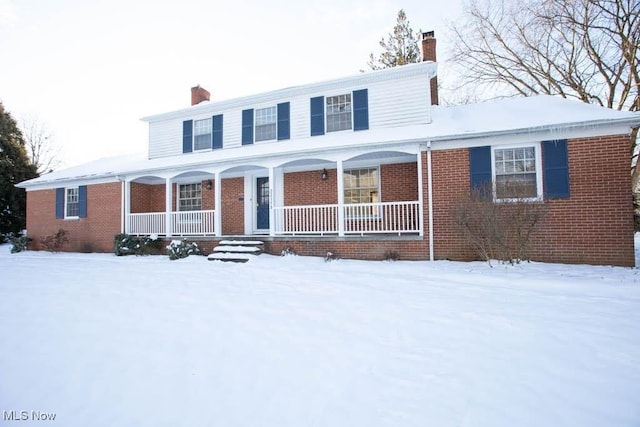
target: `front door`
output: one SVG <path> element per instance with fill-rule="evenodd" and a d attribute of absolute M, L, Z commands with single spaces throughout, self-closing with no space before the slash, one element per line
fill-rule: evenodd
<path fill-rule="evenodd" d="M 260 230 L 269 229 L 269 181 L 269 177 L 256 178 L 257 200 L 256 224 L 256 228 Z"/>

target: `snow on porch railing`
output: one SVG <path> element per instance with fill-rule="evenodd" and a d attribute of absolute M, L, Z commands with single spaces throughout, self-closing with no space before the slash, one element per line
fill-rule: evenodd
<path fill-rule="evenodd" d="M 406 202 L 389 202 L 354 204 L 350 204 L 344 205 L 345 213 L 345 234 L 393 233 L 417 233 L 421 231 L 421 225 L 419 219 L 419 201 L 408 201 Z"/>
<path fill-rule="evenodd" d="M 338 232 L 337 219 L 338 205 L 309 205 L 307 206 L 294 206 L 274 207 L 273 210 L 275 218 L 275 234 L 330 234 Z"/>
<path fill-rule="evenodd" d="M 127 233 L 134 235 L 149 235 L 153 234 L 164 235 L 166 234 L 166 214 L 163 212 L 159 212 L 155 213 L 133 213 L 128 215 L 128 222 Z"/>
<path fill-rule="evenodd" d="M 215 233 L 214 220 L 215 210 L 200 210 L 197 211 L 170 212 L 171 235 L 181 236 L 202 235 L 210 235 Z M 133 213 L 128 215 L 128 233 L 134 235 L 167 235 L 167 229 L 166 225 L 167 213 L 163 212 L 156 212 L 152 213 Z"/>
<path fill-rule="evenodd" d="M 344 234 L 403 233 L 418 233 L 422 230 L 419 218 L 419 201 L 408 201 L 406 202 L 387 202 L 343 205 L 344 215 Z M 296 206 L 274 207 L 275 229 L 276 234 L 312 234 L 319 235 L 339 233 L 338 213 L 339 205 L 311 205 L 309 206 Z"/>

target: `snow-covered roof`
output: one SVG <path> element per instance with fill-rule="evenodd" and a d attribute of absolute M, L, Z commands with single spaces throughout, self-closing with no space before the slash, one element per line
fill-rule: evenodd
<path fill-rule="evenodd" d="M 127 175 L 219 165 L 244 163 L 249 165 L 252 160 L 269 157 L 281 157 L 284 164 L 290 156 L 308 156 L 320 158 L 329 151 L 350 148 L 363 148 L 390 147 L 410 143 L 418 144 L 431 141 L 435 147 L 456 141 L 490 137 L 500 135 L 533 135 L 538 132 L 572 129 L 579 131 L 607 127 L 627 130 L 640 124 L 640 113 L 619 111 L 553 96 L 542 95 L 533 97 L 501 99 L 481 103 L 446 107 L 434 105 L 432 112 L 432 123 L 400 127 L 370 129 L 362 132 L 338 132 L 318 137 L 311 137 L 283 142 L 256 144 L 234 148 L 152 159 L 148 159 L 145 154 L 105 158 L 63 170 L 53 172 L 19 184 L 23 188 L 51 186 L 71 181 L 87 181 L 123 179 Z"/>

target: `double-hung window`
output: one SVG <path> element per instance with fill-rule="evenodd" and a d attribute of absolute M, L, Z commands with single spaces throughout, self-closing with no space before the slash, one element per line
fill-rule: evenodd
<path fill-rule="evenodd" d="M 276 140 L 277 120 L 277 110 L 275 106 L 255 110 L 255 141 Z"/>
<path fill-rule="evenodd" d="M 542 197 L 542 183 L 540 166 L 541 162 L 539 144 L 534 146 L 514 147 L 494 147 L 493 152 L 495 195 L 495 199 L 532 199 Z"/>
<path fill-rule="evenodd" d="M 179 194 L 178 211 L 194 211 L 201 210 L 202 206 L 202 194 L 201 183 L 195 183 L 193 184 L 183 184 L 179 185 Z"/>
<path fill-rule="evenodd" d="M 337 131 L 351 129 L 352 127 L 352 110 L 351 93 L 346 94 L 326 97 L 326 118 L 327 132 Z"/>
<path fill-rule="evenodd" d="M 211 149 L 212 147 L 212 122 L 211 118 L 207 118 L 209 119 L 197 120 L 194 121 L 194 151 L 200 150 Z"/>
<path fill-rule="evenodd" d="M 380 201 L 379 194 L 379 173 L 378 168 L 364 168 L 360 169 L 345 170 L 343 174 L 344 190 L 344 204 L 375 204 Z M 348 216 L 378 216 L 378 205 L 367 205 L 360 208 L 350 208 L 348 211 L 352 213 Z"/>
<path fill-rule="evenodd" d="M 66 188 L 65 203 L 65 218 L 75 218 L 79 216 L 79 190 L 76 186 L 75 188 Z"/>

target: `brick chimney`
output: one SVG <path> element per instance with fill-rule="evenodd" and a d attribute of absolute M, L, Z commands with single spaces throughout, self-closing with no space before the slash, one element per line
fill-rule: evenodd
<path fill-rule="evenodd" d="M 204 101 L 209 101 L 210 99 L 210 94 L 207 90 L 203 88 L 198 85 L 199 86 L 192 87 L 191 90 L 191 106 L 196 105 Z"/>
<path fill-rule="evenodd" d="M 422 43 L 423 61 L 429 61 L 436 62 L 436 40 L 434 35 L 434 31 L 431 31 L 422 33 Z M 431 98 L 431 105 L 439 105 L 438 96 L 438 90 L 437 77 L 433 77 L 430 82 Z"/>

